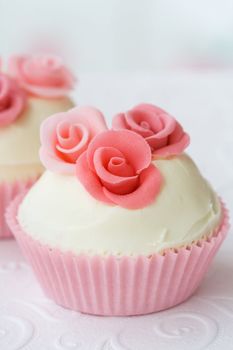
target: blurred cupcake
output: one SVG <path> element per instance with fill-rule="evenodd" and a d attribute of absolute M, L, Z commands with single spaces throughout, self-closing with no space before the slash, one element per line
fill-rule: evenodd
<path fill-rule="evenodd" d="M 226 210 L 216 194 L 205 179 L 201 175 L 191 158 L 183 152 L 189 142 L 189 137 L 178 122 L 164 111 L 155 106 L 143 104 L 116 116 L 113 121 L 113 130 L 108 130 L 102 114 L 94 108 L 77 107 L 68 112 L 55 115 L 44 121 L 41 127 L 41 142 L 40 157 L 47 170 L 29 192 L 16 198 L 7 210 L 7 220 L 25 255 L 31 264 L 46 294 L 62 306 L 82 312 L 101 315 L 130 315 L 145 314 L 168 308 L 180 303 L 193 294 L 203 278 L 228 229 L 228 219 Z"/>
<path fill-rule="evenodd" d="M 42 56 L 15 56 L 10 58 L 8 68 L 8 74 L 0 73 L 0 184 L 0 238 L 11 237 L 11 233 L 6 224 L 4 216 L 5 208 L 17 193 L 28 187 L 40 176 L 44 169 L 39 160 L 38 153 L 40 144 L 39 139 L 39 130 L 41 122 L 50 115 L 59 112 L 68 110 L 74 105 L 68 95 L 74 84 L 74 78 L 58 57 Z"/>

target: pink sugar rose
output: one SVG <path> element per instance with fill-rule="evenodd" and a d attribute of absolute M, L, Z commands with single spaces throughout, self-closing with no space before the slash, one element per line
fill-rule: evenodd
<path fill-rule="evenodd" d="M 26 102 L 25 94 L 23 90 L 11 79 L 4 74 L 0 73 L 0 127 L 5 126 L 13 122 L 19 117 L 25 106 Z"/>
<path fill-rule="evenodd" d="M 190 142 L 189 135 L 185 132 L 180 124 L 171 116 L 166 112 L 158 107 L 150 104 L 141 104 L 126 112 L 117 114 L 114 118 L 112 124 L 113 129 L 118 130 L 123 129 L 127 129 L 135 132 L 142 136 L 148 143 L 151 149 L 153 159 L 181 154 Z"/>
<path fill-rule="evenodd" d="M 92 139 L 88 147 L 87 151 L 81 154 L 77 161 L 76 168 L 76 175 L 88 192 L 96 199 L 111 205 L 117 205 L 129 209 L 137 209 L 142 208 L 152 203 L 156 197 L 161 187 L 162 181 L 162 177 L 159 171 L 151 162 L 151 151 L 146 141 L 140 136 L 133 132 L 126 130 L 117 131 L 109 130 L 100 133 Z"/>
<path fill-rule="evenodd" d="M 107 127 L 103 115 L 97 109 L 90 107 L 76 107 L 67 112 L 56 114 L 48 118 L 42 123 L 40 131 L 41 142 L 40 155 L 41 160 L 45 167 L 55 172 L 71 174 L 75 173 L 75 163 L 80 156 L 87 148 L 89 143 L 95 135 L 102 131 L 107 129 Z"/>
<path fill-rule="evenodd" d="M 48 98 L 57 98 L 65 96 L 73 87 L 75 79 L 71 73 L 64 65 L 62 61 L 59 57 L 52 55 L 23 55 L 21 56 L 12 56 L 9 61 L 9 72 L 20 84 L 28 93 L 38 96 Z"/>

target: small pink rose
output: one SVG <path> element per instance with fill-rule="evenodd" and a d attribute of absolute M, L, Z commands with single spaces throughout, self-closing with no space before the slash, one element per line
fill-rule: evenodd
<path fill-rule="evenodd" d="M 0 73 L 0 127 L 5 126 L 13 122 L 19 117 L 25 106 L 26 102 L 25 94 L 23 90 L 11 79 L 4 74 Z"/>
<path fill-rule="evenodd" d="M 158 107 L 150 104 L 140 104 L 127 112 L 118 114 L 114 117 L 112 125 L 114 130 L 127 129 L 136 132 L 144 138 L 150 146 L 153 158 L 166 157 L 182 153 L 189 143 L 189 135 L 185 132 L 180 124 L 171 116 L 166 112 Z"/>
<path fill-rule="evenodd" d="M 142 208 L 152 203 L 156 197 L 161 187 L 162 181 L 162 177 L 159 171 L 151 162 L 151 153 L 150 148 L 144 139 L 140 136 L 133 132 L 126 130 L 117 131 L 109 130 L 100 133 L 91 141 L 86 152 L 83 153 L 79 158 L 76 165 L 76 175 L 88 192 L 96 199 L 111 205 L 118 205 L 130 209 L 137 209 Z"/>
<path fill-rule="evenodd" d="M 64 65 L 62 61 L 59 57 L 51 55 L 28 55 L 26 56 L 12 56 L 9 61 L 9 72 L 20 84 L 27 92 L 33 95 L 39 96 L 47 98 L 56 98 L 65 96 L 73 86 L 75 81 L 74 77 L 68 69 Z"/>
<path fill-rule="evenodd" d="M 41 160 L 45 167 L 52 171 L 71 174 L 75 172 L 75 163 L 80 156 L 87 148 L 89 143 L 95 135 L 102 131 L 107 129 L 107 127 L 102 113 L 96 109 L 91 107 L 76 107 L 67 112 L 56 114 L 48 118 L 42 123 L 40 131 L 41 142 L 40 155 Z"/>

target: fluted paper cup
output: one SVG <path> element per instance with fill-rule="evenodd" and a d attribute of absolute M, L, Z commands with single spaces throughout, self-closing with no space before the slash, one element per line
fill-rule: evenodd
<path fill-rule="evenodd" d="M 18 207 L 23 197 L 22 195 L 15 199 L 8 209 L 6 216 L 9 225 L 25 255 L 32 267 L 46 295 L 60 305 L 67 308 L 85 313 L 100 315 L 136 315 L 150 313 L 169 308 L 182 302 L 192 295 L 202 280 L 212 260 L 225 237 L 229 226 L 227 210 L 222 204 L 223 215 L 221 225 L 208 239 L 201 240 L 186 247 L 173 250 L 168 250 L 163 255 L 156 253 L 148 257 L 142 255 L 138 256 L 105 256 L 97 255 L 93 256 L 85 254 L 76 255 L 68 252 L 63 252 L 43 244 L 33 239 L 22 230 L 17 220 Z"/>
<path fill-rule="evenodd" d="M 30 188 L 35 182 L 38 178 L 38 176 L 34 176 L 26 180 L 16 180 L 12 182 L 10 182 L 4 181 L 0 183 L 0 239 L 9 238 L 13 238 L 13 236 L 10 229 L 7 224 L 5 218 L 5 213 L 6 209 L 14 198 L 19 194 Z"/>

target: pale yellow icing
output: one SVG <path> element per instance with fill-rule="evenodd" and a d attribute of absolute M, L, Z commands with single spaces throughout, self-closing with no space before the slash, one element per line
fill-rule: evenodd
<path fill-rule="evenodd" d="M 29 97 L 27 100 L 27 105 L 24 112 L 22 114 L 15 122 L 5 127 L 0 127 L 0 166 L 19 165 L 36 165 L 37 167 L 40 162 L 38 155 L 38 151 L 40 146 L 39 133 L 40 125 L 43 120 L 49 116 L 58 112 L 65 111 L 73 107 L 72 101 L 67 97 L 56 99 L 46 99 L 35 97 Z M 3 168 L 11 173 L 13 168 L 8 168 Z M 24 176 L 22 166 L 20 172 Z M 25 167 L 25 171 L 27 172 L 27 167 Z M 0 176 L 8 176 L 6 174 Z"/>
<path fill-rule="evenodd" d="M 30 236 L 42 242 L 65 251 L 71 251 L 75 253 L 83 252 L 93 254 L 121 254 L 134 255 L 138 254 L 149 255 L 155 252 L 162 252 L 165 248 L 178 247 L 189 244 L 212 232 L 219 225 L 221 214 L 221 207 L 217 196 L 206 181 L 201 175 L 191 158 L 185 154 L 166 160 L 158 160 L 154 161 L 164 177 L 164 183 L 159 195 L 151 205 L 139 210 L 128 210 L 118 206 L 110 206 L 94 199 L 83 187 L 75 176 L 61 175 L 46 171 L 26 196 L 19 208 L 18 219 L 21 226 Z"/>

